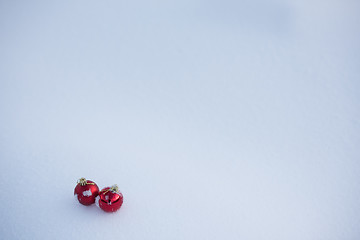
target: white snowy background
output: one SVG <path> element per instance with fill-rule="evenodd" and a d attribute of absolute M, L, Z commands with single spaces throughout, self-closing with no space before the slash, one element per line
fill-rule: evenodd
<path fill-rule="evenodd" d="M 197 0 L 159 1 L 87 0 L 36 1 L 0 0 L 0 239 L 167 239 L 346 240 L 360 239 L 360 3 L 356 0 Z M 73 190 L 79 177 L 85 177 L 104 187 L 117 183 L 124 195 L 124 204 L 118 213 L 108 215 L 95 206 L 85 207 L 74 201 Z"/>

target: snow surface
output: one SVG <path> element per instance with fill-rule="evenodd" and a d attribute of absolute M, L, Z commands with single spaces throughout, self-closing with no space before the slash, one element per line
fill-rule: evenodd
<path fill-rule="evenodd" d="M 0 239 L 158 239 L 254 239 L 259 240 L 360 239 L 360 124 L 360 2 L 355 0 L 253 0 L 111 1 L 107 0 L 17 1 L 0 1 L 0 190 Z M 73 199 L 74 188 L 80 176 L 94 180 L 100 188 L 117 184 L 124 195 L 124 204 L 116 214 L 105 213 L 95 206 L 82 206 Z"/>

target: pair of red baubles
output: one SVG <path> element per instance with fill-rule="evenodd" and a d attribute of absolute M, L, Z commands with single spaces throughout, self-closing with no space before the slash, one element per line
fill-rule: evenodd
<path fill-rule="evenodd" d="M 96 183 L 90 180 L 84 178 L 80 178 L 78 181 L 76 186 L 74 190 L 74 194 L 77 198 L 80 203 L 84 205 L 90 205 L 96 202 L 99 207 L 106 212 L 115 212 L 120 209 L 120 208 L 123 203 L 123 195 L 119 190 L 117 185 L 112 185 L 114 186 L 103 188 L 100 192 Z"/>

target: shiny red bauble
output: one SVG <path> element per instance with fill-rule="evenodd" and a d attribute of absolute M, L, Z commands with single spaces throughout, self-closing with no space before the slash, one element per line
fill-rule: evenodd
<path fill-rule="evenodd" d="M 121 192 L 118 189 L 117 185 L 115 185 L 111 187 L 107 187 L 103 189 L 99 192 L 98 203 L 100 208 L 106 212 L 115 212 L 120 209 L 123 203 L 123 196 Z"/>
<path fill-rule="evenodd" d="M 74 190 L 74 195 L 76 195 L 79 202 L 84 205 L 90 205 L 96 202 L 95 201 L 95 200 L 99 193 L 99 189 L 97 185 L 93 181 L 89 180 L 84 179 L 86 178 L 82 178 L 78 180 L 78 184 L 76 186 Z"/>

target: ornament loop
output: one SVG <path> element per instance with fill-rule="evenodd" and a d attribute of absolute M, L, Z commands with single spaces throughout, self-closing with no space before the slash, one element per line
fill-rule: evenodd
<path fill-rule="evenodd" d="M 114 185 L 109 189 L 113 192 L 116 192 L 116 194 L 119 190 L 117 185 L 116 184 Z"/>
<path fill-rule="evenodd" d="M 82 186 L 85 186 L 87 184 L 87 180 L 85 178 L 81 178 L 76 182 L 78 183 Z"/>
<path fill-rule="evenodd" d="M 103 194 L 104 194 L 110 191 L 114 193 L 119 193 L 119 190 L 117 185 L 116 184 L 112 186 L 106 190 Z"/>
<path fill-rule="evenodd" d="M 95 183 L 93 182 L 86 182 L 88 181 L 84 178 L 81 178 L 76 182 L 82 186 L 89 185 L 95 185 Z"/>

